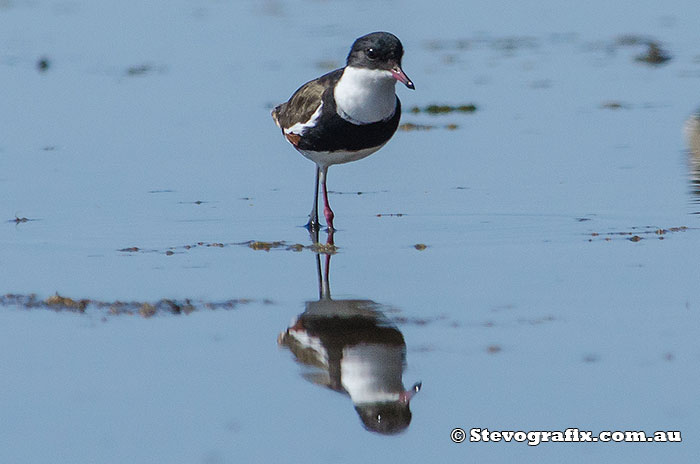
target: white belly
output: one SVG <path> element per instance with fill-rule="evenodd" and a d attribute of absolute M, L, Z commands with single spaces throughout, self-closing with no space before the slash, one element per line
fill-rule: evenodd
<path fill-rule="evenodd" d="M 365 149 L 356 152 L 340 151 L 335 151 L 331 152 L 325 151 L 314 151 L 298 150 L 303 156 L 317 164 L 321 168 L 326 168 L 329 166 L 336 164 L 342 164 L 362 159 L 372 154 L 381 148 L 384 144 L 378 146 Z"/>

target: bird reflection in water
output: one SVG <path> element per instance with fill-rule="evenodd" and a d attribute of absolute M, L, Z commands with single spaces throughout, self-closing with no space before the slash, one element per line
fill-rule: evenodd
<path fill-rule="evenodd" d="M 405 367 L 406 347 L 402 333 L 391 323 L 381 311 L 382 305 L 370 300 L 351 299 L 335 300 L 331 298 L 329 280 L 331 252 L 333 248 L 333 234 L 331 230 L 326 245 L 318 248 L 329 252 L 324 253 L 325 265 L 322 269 L 320 252 L 315 255 L 319 286 L 319 300 L 306 302 L 304 313 L 299 315 L 289 328 L 279 336 L 278 343 L 291 351 L 299 363 L 315 368 L 304 377 L 311 382 L 350 396 L 365 428 L 373 432 L 384 434 L 396 434 L 406 429 L 411 422 L 410 399 L 421 389 L 421 382 L 415 383 L 408 391 L 403 387 L 402 376 Z M 318 230 L 312 233 L 313 242 L 318 244 Z"/>
<path fill-rule="evenodd" d="M 700 203 L 700 110 L 699 110 L 687 120 L 684 129 L 688 145 L 690 150 L 688 164 L 689 162 L 690 174 L 691 191 L 694 196 L 693 203 Z M 700 214 L 699 212 L 695 214 Z"/>

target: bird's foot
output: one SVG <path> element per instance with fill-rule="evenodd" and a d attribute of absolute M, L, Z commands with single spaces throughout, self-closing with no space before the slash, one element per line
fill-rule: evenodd
<path fill-rule="evenodd" d="M 318 219 L 314 219 L 310 218 L 305 227 L 309 232 L 317 232 L 321 229 L 321 225 Z"/>

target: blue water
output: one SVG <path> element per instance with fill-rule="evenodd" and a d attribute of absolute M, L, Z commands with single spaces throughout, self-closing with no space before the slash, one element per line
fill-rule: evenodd
<path fill-rule="evenodd" d="M 683 122 L 700 104 L 700 46 L 697 42 L 698 2 L 591 2 L 571 6 L 553 2 L 311 2 L 307 1 L 193 2 L 0 1 L 0 293 L 146 302 L 190 299 L 198 305 L 192 314 L 118 315 L 92 305 L 83 313 L 12 304 L 0 307 L 0 462 L 236 462 L 261 461 L 356 462 L 385 456 L 393 461 L 566 462 L 687 462 L 700 451 L 691 434 L 697 427 L 698 335 L 698 199 L 692 192 Z M 396 87 L 405 109 L 432 104 L 477 104 L 476 113 L 435 116 L 405 112 L 401 121 L 440 126 L 428 131 L 399 131 L 387 146 L 367 160 L 329 169 L 338 253 L 331 257 L 330 287 L 333 300 L 370 300 L 404 344 L 403 388 L 422 380 L 423 388 L 412 400 L 410 426 L 391 438 L 365 430 L 349 395 L 324 385 L 325 369 L 312 369 L 277 340 L 319 296 L 316 256 L 311 250 L 252 250 L 244 242 L 255 240 L 311 245 L 304 223 L 312 200 L 313 166 L 287 145 L 269 116 L 270 107 L 287 99 L 300 84 L 327 71 L 327 62 L 341 65 L 353 38 L 374 30 L 392 30 L 405 44 L 404 68 L 418 90 Z M 451 443 L 449 433 L 454 427 L 502 430 L 681 430 L 684 443 L 542 443 Z M 624 34 L 654 38 L 673 58 L 659 67 L 634 61 L 646 47 L 618 45 Z M 247 299 L 233 309 L 207 309 L 206 302 Z M 36 68 L 41 58 L 48 59 L 48 70 Z"/>

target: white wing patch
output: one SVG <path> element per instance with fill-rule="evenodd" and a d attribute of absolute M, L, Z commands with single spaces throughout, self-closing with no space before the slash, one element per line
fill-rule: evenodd
<path fill-rule="evenodd" d="M 323 101 L 321 103 L 314 113 L 312 115 L 309 120 L 303 123 L 296 123 L 288 128 L 283 130 L 285 134 L 290 134 L 303 135 L 303 133 L 307 128 L 314 127 L 319 117 L 320 117 L 323 105 Z"/>

